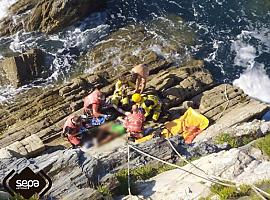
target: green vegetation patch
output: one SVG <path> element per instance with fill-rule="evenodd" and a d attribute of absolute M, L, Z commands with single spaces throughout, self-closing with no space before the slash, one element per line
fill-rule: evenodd
<path fill-rule="evenodd" d="M 130 177 L 131 181 L 130 182 L 131 186 L 131 190 L 132 194 L 136 194 L 137 192 L 134 183 L 139 180 L 146 180 L 151 178 L 159 174 L 170 170 L 175 169 L 176 168 L 167 165 L 163 165 L 159 164 L 157 165 L 148 165 L 132 169 L 131 171 L 130 169 Z M 128 171 L 127 169 L 123 169 L 116 173 L 116 176 L 118 180 L 120 183 L 120 185 L 115 193 L 118 195 L 128 195 Z"/>
<path fill-rule="evenodd" d="M 216 138 L 214 140 L 216 144 L 222 144 L 226 143 L 229 144 L 232 148 L 236 148 L 242 146 L 243 146 L 249 143 L 255 139 L 256 138 L 250 135 L 243 136 L 239 137 L 234 137 L 227 133 L 223 133 L 216 136 Z"/>
<path fill-rule="evenodd" d="M 270 134 L 268 134 L 268 135 L 264 137 L 257 140 L 255 144 L 255 146 L 261 150 L 264 154 L 270 157 Z"/>
<path fill-rule="evenodd" d="M 210 189 L 212 193 L 217 195 L 219 196 L 221 200 L 225 200 L 233 198 L 241 197 L 245 196 L 248 196 L 251 190 L 250 186 L 246 185 L 241 185 L 238 190 L 236 187 L 227 187 L 216 184 L 213 184 Z"/>
<path fill-rule="evenodd" d="M 137 192 L 135 186 L 135 182 L 139 180 L 147 180 L 157 175 L 167 171 L 175 169 L 175 167 L 163 164 L 149 164 L 144 166 L 143 166 L 130 170 L 130 178 L 131 190 L 132 194 L 137 194 Z M 121 169 L 123 170 L 118 171 L 115 175 L 118 180 L 120 184 L 120 186 L 114 192 L 115 195 L 128 195 L 128 170 L 126 169 Z M 186 162 L 182 161 L 177 163 L 178 166 L 182 167 L 182 166 L 186 165 Z M 188 161 L 192 161 L 197 159 L 199 158 L 193 158 Z"/>
<path fill-rule="evenodd" d="M 97 191 L 103 195 L 103 197 L 111 197 L 112 199 L 112 194 L 108 187 L 104 186 L 105 185 L 101 185 L 97 187 Z"/>
<path fill-rule="evenodd" d="M 204 198 L 200 198 L 200 200 L 210 200 L 213 195 L 218 195 L 221 200 L 237 199 L 241 197 L 246 197 L 251 200 L 260 200 L 261 198 L 252 190 L 251 186 L 247 185 L 242 185 L 238 188 L 234 187 L 230 187 L 222 186 L 218 184 L 213 184 L 210 189 L 211 193 L 208 197 Z M 270 180 L 263 180 L 265 181 L 261 181 L 254 185 L 258 186 L 257 187 L 270 194 Z"/>

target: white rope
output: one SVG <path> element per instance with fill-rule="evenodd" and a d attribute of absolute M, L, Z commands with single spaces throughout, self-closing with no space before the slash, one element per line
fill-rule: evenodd
<path fill-rule="evenodd" d="M 129 144 L 127 145 L 128 151 L 128 188 L 129 198 L 131 199 L 132 194 L 131 193 L 130 178 L 130 149 Z"/>
<path fill-rule="evenodd" d="M 166 138 L 166 140 L 167 140 L 174 151 L 179 157 L 187 163 L 191 165 L 202 172 L 206 175 L 211 179 L 212 178 L 216 179 L 216 181 L 219 182 L 219 183 L 217 184 L 224 185 L 224 183 L 221 183 L 219 181 L 224 181 L 232 183 L 236 185 L 236 184 L 240 184 L 238 183 L 227 179 L 223 179 L 223 178 L 210 175 L 200 168 L 194 164 L 190 162 L 181 155 L 175 148 L 169 139 Z M 260 197 L 264 200 L 265 200 L 264 196 L 262 195 L 264 195 L 269 198 L 270 198 L 270 194 L 268 194 L 268 193 L 264 191 L 252 184 L 251 183 L 251 187 L 256 193 Z M 211 177 L 208 176 L 213 176 Z"/>
<path fill-rule="evenodd" d="M 205 174 L 206 175 L 208 176 L 208 174 L 203 170 L 198 167 L 194 164 L 190 162 L 179 153 L 175 148 L 169 139 L 166 138 L 166 140 L 167 140 L 174 151 L 180 158 L 188 164 L 192 165 L 194 167 Z"/>
<path fill-rule="evenodd" d="M 227 101 L 227 103 L 224 109 L 223 110 L 220 114 L 218 118 L 216 119 L 219 120 L 220 119 L 227 108 L 229 104 L 230 101 L 227 94 L 227 84 L 225 84 L 225 92 L 224 90 L 225 97 Z"/>
<path fill-rule="evenodd" d="M 207 177 L 200 175 L 194 173 L 182 168 L 182 167 L 179 166 L 175 164 L 170 163 L 166 161 L 162 160 L 158 158 L 148 154 L 130 145 L 129 146 L 129 147 L 138 152 L 146 156 L 158 161 L 171 166 L 179 169 L 185 172 L 193 175 L 208 181 L 211 182 L 219 184 L 217 182 L 212 180 Z M 222 185 L 230 187 L 235 187 L 234 185 L 224 184 Z"/>
<path fill-rule="evenodd" d="M 252 185 L 257 191 L 263 194 L 267 197 L 270 198 L 270 194 L 259 188 L 254 185 Z"/>
<path fill-rule="evenodd" d="M 254 186 L 252 186 L 252 190 L 263 200 L 267 200 Z"/>
<path fill-rule="evenodd" d="M 217 184 L 229 187 L 236 187 L 236 185 L 237 183 L 230 180 L 223 179 L 221 178 L 224 181 L 233 183 L 234 184 L 230 184 L 224 183 L 219 181 L 220 177 L 214 177 L 219 179 L 215 180 L 212 180 L 214 179 L 208 177 L 209 175 L 206 177 L 197 174 L 189 171 L 179 166 L 168 162 L 160 159 L 156 157 L 146 153 L 128 144 L 128 185 L 130 197 L 131 197 L 130 186 L 130 177 L 129 170 L 130 172 L 129 165 L 130 159 L 129 161 L 130 148 L 146 156 L 163 163 L 179 169 L 185 172 L 193 175 L 203 179 L 211 182 Z M 252 189 L 255 191 L 258 196 L 264 200 L 267 200 L 263 195 L 270 197 L 270 195 L 266 192 L 257 187 L 252 184 L 251 185 Z M 181 157 L 189 163 L 198 169 L 199 169 L 196 165 L 192 164 L 180 155 L 172 145 L 173 148 L 177 153 Z M 202 171 L 207 175 L 208 174 L 201 169 L 199 170 Z"/>
<path fill-rule="evenodd" d="M 175 153 L 184 161 L 188 164 L 189 164 L 205 174 L 207 177 L 208 175 L 208 178 L 216 181 L 220 181 L 225 182 L 223 181 L 227 182 L 230 182 L 234 184 L 236 184 L 231 181 L 231 180 L 220 178 L 222 177 L 218 177 L 211 175 L 210 175 L 202 169 L 197 166 L 191 162 L 189 161 L 180 154 L 175 148 L 169 139 L 166 138 L 166 139 L 169 143 Z"/>

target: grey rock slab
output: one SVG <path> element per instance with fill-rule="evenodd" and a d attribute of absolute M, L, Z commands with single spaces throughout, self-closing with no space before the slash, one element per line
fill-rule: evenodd
<path fill-rule="evenodd" d="M 208 174 L 222 177 L 223 178 L 235 181 L 238 185 L 243 184 L 250 184 L 255 183 L 261 180 L 270 179 L 270 162 L 266 160 L 261 156 L 256 159 L 250 155 L 250 151 L 243 149 L 233 149 L 216 153 L 203 157 L 198 160 L 191 162 L 202 169 Z M 168 171 L 154 177 L 138 185 L 139 193 L 145 199 L 153 199 L 158 200 L 165 199 L 169 200 L 182 199 L 196 199 L 200 197 L 204 197 L 208 195 L 211 182 L 178 169 Z M 205 176 L 205 174 L 189 164 L 182 168 L 198 175 Z"/>
<path fill-rule="evenodd" d="M 0 178 L 2 179 L 13 169 L 17 172 L 19 172 L 26 167 L 30 167 L 32 169 L 36 172 L 42 170 L 52 179 L 53 185 L 48 194 L 50 197 L 61 198 L 69 194 L 74 192 L 76 195 L 80 195 L 79 189 L 83 189 L 84 188 L 88 189 L 97 184 L 99 179 L 98 175 L 99 174 L 99 164 L 98 160 L 90 156 L 79 150 L 60 150 L 55 152 L 30 159 L 23 158 L 15 159 L 17 158 L 3 159 L 0 160 Z"/>
<path fill-rule="evenodd" d="M 244 105 L 238 106 L 224 115 L 219 119 L 212 125 L 195 138 L 194 142 L 197 142 L 207 140 L 213 138 L 221 132 L 227 131 L 225 130 L 237 124 L 238 124 L 249 121 L 263 115 L 265 111 L 269 110 L 269 105 L 260 102 L 255 100 L 250 100 L 250 102 L 249 102 Z"/>

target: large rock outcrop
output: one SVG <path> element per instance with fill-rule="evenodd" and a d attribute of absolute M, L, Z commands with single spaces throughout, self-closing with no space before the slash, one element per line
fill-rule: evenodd
<path fill-rule="evenodd" d="M 206 91 L 195 97 L 192 100 L 199 111 L 212 121 L 212 125 L 194 140 L 196 141 L 201 141 L 212 138 L 228 129 L 230 127 L 246 122 L 261 118 L 263 114 L 269 110 L 269 105 L 252 99 L 245 94 L 240 88 L 227 84 L 224 84 L 217 86 L 210 90 Z"/>
<path fill-rule="evenodd" d="M 6 58 L 4 60 L 0 61 L 0 86 L 7 85 L 11 85 L 15 87 L 18 87 L 30 82 L 31 81 L 36 78 L 38 78 L 41 76 L 43 69 L 42 70 L 43 59 L 42 52 L 39 50 L 35 49 L 19 55 L 17 56 Z"/>
<path fill-rule="evenodd" d="M 13 34 L 23 29 L 27 31 L 40 31 L 46 33 L 54 33 L 61 30 L 86 17 L 92 13 L 99 10 L 105 6 L 105 0 L 48 0 L 44 0 L 40 1 L 34 0 L 18 0 L 10 9 L 10 14 L 12 15 L 5 18 L 0 22 L 0 36 L 5 36 Z M 15 20 L 11 17 L 14 15 L 18 15 Z"/>
<path fill-rule="evenodd" d="M 32 93 L 29 91 L 25 94 L 20 95 L 14 100 L 18 101 L 9 105 L 0 107 L 2 119 L 0 123 L 0 129 L 3 133 L 0 137 L 0 144 L 4 147 L 15 141 L 19 141 L 33 134 L 37 134 L 44 142 L 48 141 L 60 136 L 61 127 L 66 116 L 67 116 L 75 111 L 80 111 L 83 104 L 83 98 L 89 93 L 87 92 L 95 87 L 99 87 L 105 94 L 110 95 L 113 89 L 115 77 L 113 75 L 104 73 L 104 71 L 96 72 L 96 75 L 87 75 L 79 77 L 64 85 L 53 89 L 49 88 L 44 90 L 38 89 Z M 178 88 L 177 90 L 190 91 L 183 95 L 178 92 L 174 98 L 176 99 L 173 103 L 169 104 L 171 95 L 166 96 L 160 95 L 161 100 L 169 107 L 180 105 L 185 100 L 190 99 L 199 93 L 210 87 L 214 83 L 211 74 L 203 66 L 202 62 L 197 61 L 202 64 L 195 67 L 193 62 L 186 64 L 185 67 L 176 67 L 166 70 L 158 65 L 156 68 L 152 67 L 153 73 L 152 71 L 151 79 L 155 77 L 160 77 L 160 74 L 164 74 L 175 77 L 176 81 L 170 85 L 169 85 L 167 89 Z M 157 92 L 162 94 L 163 89 L 159 89 Z M 24 99 L 22 100 L 23 95 Z"/>
<path fill-rule="evenodd" d="M 270 162 L 264 159 L 259 150 L 248 147 L 245 147 L 241 149 L 232 149 L 229 151 L 224 151 L 200 158 L 201 159 L 191 162 L 203 170 L 208 174 L 221 177 L 235 182 L 239 185 L 244 184 L 253 184 L 263 180 L 270 180 Z M 201 197 L 207 197 L 210 192 L 210 187 L 213 183 L 209 181 L 185 172 L 179 169 L 168 171 L 137 185 L 138 194 L 144 199 L 150 199 L 161 200 L 166 199 L 170 200 L 181 199 L 198 199 Z M 198 175 L 205 176 L 205 174 L 201 171 L 188 164 L 182 168 Z"/>
<path fill-rule="evenodd" d="M 1 180 L 13 169 L 18 172 L 28 166 L 36 172 L 42 170 L 52 179 L 53 185 L 48 193 L 48 197 L 59 199 L 74 199 L 78 198 L 83 199 L 100 199 L 103 197 L 94 189 L 98 186 L 104 184 L 110 184 L 110 179 L 105 178 L 126 167 L 127 165 L 127 147 L 125 143 L 120 144 L 118 140 L 111 142 L 117 144 L 116 148 L 111 148 L 107 147 L 107 154 L 104 150 L 104 147 L 84 152 L 79 149 L 59 150 L 54 152 L 46 153 L 41 156 L 33 158 L 19 158 L 15 156 L 7 158 L 0 159 L 0 176 Z M 157 138 L 145 143 L 136 145 L 136 147 L 147 153 L 158 157 L 169 162 L 175 162 L 179 159 L 176 154 L 172 149 L 167 141 L 161 138 Z M 131 168 L 134 168 L 156 162 L 132 150 L 130 160 Z M 184 146 L 180 137 L 175 137 L 170 139 L 177 149 Z M 213 148 L 202 154 L 200 156 L 222 151 L 225 148 L 220 148 L 212 144 Z M 112 144 L 107 144 L 107 146 L 112 146 Z M 115 184 L 117 185 L 117 180 Z"/>
<path fill-rule="evenodd" d="M 38 155 L 41 153 L 45 150 L 45 146 L 41 139 L 36 135 L 31 135 L 31 136 L 24 139 L 20 141 L 17 141 L 6 147 L 0 149 L 0 159 L 3 158 L 16 156 L 14 157 L 24 157 L 22 156 L 29 157 Z"/>
<path fill-rule="evenodd" d="M 175 23 L 175 29 L 171 33 L 171 37 L 175 38 L 176 43 L 171 41 L 166 43 L 160 38 L 156 38 L 154 32 L 165 27 L 161 19 L 160 21 L 151 21 L 150 24 L 156 24 L 155 28 L 151 29 L 151 25 L 150 25 L 151 32 L 146 27 L 138 25 L 131 25 L 120 29 L 114 32 L 104 39 L 104 41 L 98 44 L 85 55 L 81 57 L 80 64 L 86 66 L 91 66 L 91 70 L 107 70 L 110 74 L 118 76 L 125 71 L 130 70 L 135 65 L 143 63 L 147 63 L 150 69 L 150 74 L 154 74 L 162 69 L 166 69 L 174 64 L 174 60 L 170 56 L 177 53 L 181 54 L 181 60 L 186 61 L 188 56 L 183 54 L 186 45 L 191 45 L 195 40 L 193 32 L 185 26 L 185 23 Z M 184 21 L 176 16 L 174 16 L 174 20 Z"/>
<path fill-rule="evenodd" d="M 29 159 L 24 158 L 16 159 L 15 157 L 7 159 L 0 159 L 0 176 L 1 180 L 9 173 L 11 169 L 14 169 L 17 173 L 26 167 L 29 167 L 36 172 L 43 170 L 51 179 L 53 183 L 52 187 L 49 192 L 47 196 L 58 199 L 76 199 L 78 196 L 81 199 L 102 199 L 102 195 L 92 188 L 90 186 L 98 183 L 98 178 L 99 162 L 94 158 L 85 154 L 79 150 L 62 150 L 50 154 L 46 154 L 42 156 L 33 159 Z"/>
<path fill-rule="evenodd" d="M 27 31 L 33 31 L 38 30 L 42 32 L 48 33 L 52 33 L 60 30 L 74 23 L 87 16 L 92 12 L 96 11 L 104 5 L 105 1 L 103 0 L 65 0 L 67 1 L 59 0 L 53 0 L 51 1 L 45 0 L 39 2 L 33 10 L 28 20 L 27 27 Z"/>

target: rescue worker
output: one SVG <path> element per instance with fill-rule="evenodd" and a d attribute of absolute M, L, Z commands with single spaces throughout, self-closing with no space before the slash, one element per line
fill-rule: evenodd
<path fill-rule="evenodd" d="M 159 119 L 161 111 L 162 104 L 157 96 L 153 95 L 149 95 L 143 96 L 140 94 L 136 93 L 132 95 L 132 101 L 138 105 L 140 109 L 142 109 L 144 113 L 145 118 L 149 117 L 152 113 L 152 117 L 153 121 L 157 121 Z"/>
<path fill-rule="evenodd" d="M 143 137 L 144 126 L 145 118 L 142 112 L 140 112 L 137 105 L 133 105 L 132 107 L 132 111 L 131 112 L 127 112 L 126 115 L 125 119 L 117 119 L 121 121 L 126 129 L 127 133 L 127 137 L 136 138 L 134 139 L 139 139 Z"/>
<path fill-rule="evenodd" d="M 147 65 L 145 64 L 140 64 L 138 65 L 133 67 L 133 70 L 132 68 L 131 72 L 133 76 L 133 79 L 137 81 L 135 81 L 136 84 L 135 89 L 135 93 L 139 93 L 142 94 L 146 86 L 147 78 L 149 75 L 149 70 Z"/>
<path fill-rule="evenodd" d="M 91 117 L 96 118 L 101 117 L 105 117 L 106 115 L 101 113 L 100 110 L 101 106 L 105 101 L 105 96 L 100 90 L 96 89 L 86 97 L 84 99 L 84 105 L 83 110 L 84 108 L 84 114 Z"/>
<path fill-rule="evenodd" d="M 130 90 L 135 88 L 135 84 L 131 81 L 131 76 L 127 75 L 129 74 L 125 74 L 119 78 L 115 85 L 115 88 L 114 93 L 111 100 L 112 104 L 117 106 L 118 108 L 120 103 L 121 103 L 121 107 L 122 107 L 126 110 L 128 109 L 129 103 L 129 99 L 128 94 L 129 90 Z"/>
<path fill-rule="evenodd" d="M 82 145 L 83 139 L 83 134 L 84 128 L 82 124 L 82 119 L 80 116 L 74 115 L 72 115 L 68 117 L 63 127 L 63 136 L 66 136 L 71 144 L 72 144 L 73 148 L 75 148 L 78 146 Z"/>

